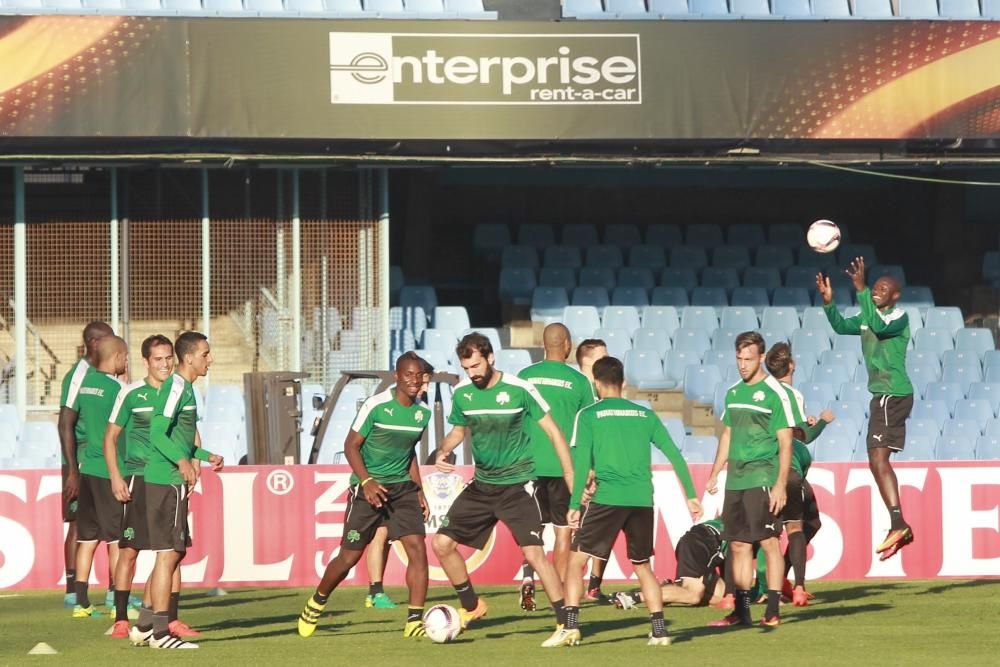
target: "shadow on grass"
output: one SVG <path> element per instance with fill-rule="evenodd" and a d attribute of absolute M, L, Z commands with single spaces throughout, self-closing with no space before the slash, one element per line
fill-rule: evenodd
<path fill-rule="evenodd" d="M 253 597 L 233 596 L 229 595 L 222 597 L 209 597 L 203 594 L 198 596 L 193 595 L 189 596 L 185 594 L 182 598 L 181 603 L 181 609 L 221 608 L 242 605 L 249 605 L 261 602 L 267 602 L 281 598 L 294 597 L 300 597 L 298 593 L 291 592 L 287 593 L 262 595 Z M 191 599 L 197 600 L 192 604 Z"/>
<path fill-rule="evenodd" d="M 831 604 L 848 602 L 894 591 L 902 592 L 913 585 L 907 582 L 887 582 L 846 586 L 839 589 L 826 589 L 814 592 L 815 600 L 809 604 Z"/>
<path fill-rule="evenodd" d="M 960 580 L 946 581 L 937 586 L 930 587 L 922 591 L 917 592 L 916 594 L 940 594 L 958 589 L 975 588 L 982 586 L 996 588 L 1000 588 L 1000 580 L 992 579 L 977 579 L 973 580 Z"/>

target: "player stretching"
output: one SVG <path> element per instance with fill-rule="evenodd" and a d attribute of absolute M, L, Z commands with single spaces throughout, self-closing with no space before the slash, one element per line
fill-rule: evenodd
<path fill-rule="evenodd" d="M 780 382 L 789 394 L 796 423 L 793 430 L 793 443 L 791 467 L 788 476 L 786 505 L 782 513 L 782 518 L 787 535 L 787 544 L 785 557 L 787 577 L 789 565 L 794 572 L 795 582 L 789 596 L 795 606 L 807 606 L 809 597 L 805 589 L 806 545 L 815 533 L 803 531 L 806 514 L 807 489 L 814 506 L 815 500 L 805 476 L 812 462 L 812 457 L 806 445 L 816 439 L 834 418 L 831 410 L 824 410 L 818 419 L 813 417 L 805 418 L 804 399 L 801 393 L 792 386 L 795 365 L 790 345 L 784 341 L 773 345 L 766 355 L 765 364 L 769 373 Z M 762 572 L 762 562 L 758 562 L 758 572 Z"/>
<path fill-rule="evenodd" d="M 594 402 L 594 396 L 589 379 L 565 364 L 572 347 L 569 330 L 562 324 L 554 323 L 545 327 L 543 334 L 545 357 L 541 362 L 528 366 L 519 373 L 520 378 L 531 383 L 550 406 L 550 413 L 563 434 L 571 433 L 575 417 L 578 411 Z M 569 558 L 571 531 L 566 522 L 570 492 L 563 477 L 560 462 L 547 435 L 535 424 L 529 421 L 527 427 L 531 440 L 536 476 L 536 498 L 541 509 L 544 524 L 552 525 L 555 535 L 553 558 L 556 571 L 565 584 L 566 568 Z M 535 611 L 535 588 L 531 566 L 526 562 L 522 564 L 523 576 L 520 597 L 521 609 Z"/>
<path fill-rule="evenodd" d="M 162 383 L 154 403 L 150 428 L 150 447 L 144 472 L 146 514 L 148 526 L 149 549 L 156 553 L 155 565 L 147 586 L 153 610 L 151 619 L 134 627 L 129 636 L 136 645 L 146 644 L 157 649 L 195 649 L 199 646 L 171 633 L 169 628 L 171 592 L 175 574 L 191 542 L 187 520 L 189 494 L 194 487 L 200 474 L 199 460 L 211 463 L 214 470 L 221 470 L 224 464 L 223 458 L 198 447 L 197 424 L 198 417 L 193 382 L 206 375 L 213 361 L 207 338 L 201 333 L 190 331 L 181 334 L 173 346 L 178 369 Z"/>
<path fill-rule="evenodd" d="M 868 373 L 868 388 L 872 395 L 867 436 L 867 451 L 870 468 L 890 517 L 890 527 L 886 537 L 876 550 L 882 560 L 888 559 L 914 540 L 912 529 L 904 520 L 901 508 L 897 478 L 890 462 L 890 453 L 902 451 L 905 444 L 905 426 L 913 405 L 913 389 L 905 368 L 905 358 L 910 336 L 908 313 L 896 305 L 900 295 L 900 283 L 890 276 L 879 277 L 870 291 L 866 286 L 864 259 L 858 256 L 847 271 L 852 280 L 861 312 L 849 318 L 843 318 L 833 301 L 833 291 L 828 277 L 817 275 L 817 287 L 824 301 L 824 310 L 833 329 L 839 335 L 861 335 L 862 352 Z"/>
<path fill-rule="evenodd" d="M 415 402 L 423 384 L 423 360 L 413 352 L 406 352 L 397 359 L 395 371 L 396 386 L 373 396 L 363 402 L 344 444 L 345 455 L 352 469 L 352 487 L 344 523 L 344 532 L 339 553 L 330 561 L 314 594 L 307 600 L 298 620 L 298 634 L 303 637 L 311 637 L 331 594 L 358 562 L 379 527 L 385 526 L 389 540 L 401 542 L 407 554 L 406 580 L 409 591 L 409 604 L 403 633 L 405 637 L 425 636 L 422 618 L 428 582 L 428 566 L 425 543 L 425 520 L 429 512 L 421 488 L 421 479 L 414 450 L 430 420 L 431 410 Z"/>
<path fill-rule="evenodd" d="M 675 549 L 676 570 L 674 581 L 665 583 L 661 586 L 660 595 L 663 605 L 707 606 L 718 603 L 724 595 L 725 585 L 723 578 L 728 544 L 722 537 L 723 525 L 721 519 L 711 519 L 695 525 L 680 538 Z M 631 609 L 644 600 L 640 589 L 629 592 L 620 592 L 612 596 L 615 606 L 621 609 Z"/>
<path fill-rule="evenodd" d="M 464 439 L 467 428 L 472 430 L 472 452 L 476 463 L 474 479 L 453 502 L 433 541 L 434 552 L 457 593 L 462 607 L 460 614 L 463 628 L 488 612 L 488 606 L 473 589 L 464 560 L 457 550 L 458 543 L 482 550 L 498 520 L 505 524 L 522 550 L 525 559 L 537 572 L 557 616 L 557 625 L 564 622 L 563 586 L 556 571 L 543 551 L 541 511 L 535 497 L 534 464 L 526 426 L 533 419 L 553 444 L 562 468 L 567 487 L 571 486 L 573 473 L 569 450 L 562 432 L 550 414 L 548 404 L 530 383 L 493 369 L 494 355 L 490 339 L 478 333 L 470 333 L 459 342 L 456 351 L 468 378 L 455 386 L 449 421 L 454 427 L 443 440 L 438 451 L 436 466 L 444 473 L 455 469 L 446 459 Z"/>
<path fill-rule="evenodd" d="M 543 643 L 543 647 L 571 646 L 580 643 L 579 606 L 583 590 L 580 574 L 589 558 L 604 560 L 608 558 L 619 532 L 624 532 L 629 557 L 648 601 L 652 629 L 648 645 L 670 645 L 663 615 L 659 584 L 649 563 L 653 553 L 654 524 L 651 443 L 666 455 L 685 490 L 688 508 L 694 517 L 700 517 L 702 511 L 686 464 L 662 423 L 654 412 L 621 397 L 624 375 L 622 362 L 612 357 L 606 357 L 595 362 L 593 369 L 600 401 L 580 411 L 576 417 L 572 443 L 575 448 L 574 486 L 567 519 L 571 526 L 576 527 L 566 581 L 566 623 Z M 596 493 L 581 517 L 581 499 L 591 469 L 597 482 Z"/>
<path fill-rule="evenodd" d="M 118 556 L 117 540 L 120 536 L 123 506 L 112 494 L 109 471 L 105 462 L 103 446 L 104 430 L 116 399 L 123 385 L 115 376 L 123 374 L 127 367 L 127 346 L 124 340 L 114 335 L 106 335 L 98 341 L 96 364 L 87 371 L 80 385 L 76 403 L 84 437 L 80 467 L 80 481 L 77 516 L 77 559 L 76 604 L 72 613 L 74 619 L 98 616 L 89 600 L 89 580 L 95 552 L 100 542 L 107 542 L 111 572 L 115 569 Z M 118 445 L 117 456 L 121 463 L 123 442 Z M 113 588 L 113 582 L 109 582 L 109 588 Z"/>
<path fill-rule="evenodd" d="M 791 464 L 793 413 L 788 393 L 779 381 L 763 372 L 765 342 L 758 332 L 744 332 L 737 336 L 735 342 L 737 366 L 742 380 L 727 390 L 722 420 L 725 425 L 706 490 L 714 495 L 718 490 L 717 476 L 728 463 L 728 471 L 723 509 L 724 536 L 730 543 L 730 562 L 735 591 L 735 610 L 723 619 L 709 624 L 715 627 L 735 625 L 751 626 L 750 593 L 753 572 L 752 547 L 758 540 L 767 557 L 767 610 L 760 624 L 772 627 L 780 623 L 779 606 L 783 575 L 779 538 L 782 526 L 778 517 L 785 505 L 788 473 Z"/>
<path fill-rule="evenodd" d="M 100 321 L 92 321 L 83 328 L 83 344 L 80 358 L 65 375 L 62 382 L 58 428 L 63 459 L 62 464 L 63 497 L 62 512 L 63 520 L 67 525 L 64 547 L 65 572 L 66 576 L 64 606 L 71 608 L 76 605 L 76 522 L 77 498 L 79 490 L 79 450 L 84 441 L 83 426 L 78 420 L 76 402 L 81 384 L 86 373 L 97 361 L 97 342 L 103 337 L 114 333 L 109 325 Z"/>
<path fill-rule="evenodd" d="M 126 504 L 119 547 L 119 558 L 114 574 L 116 620 L 112 630 L 112 638 L 124 638 L 129 636 L 127 604 L 135 570 L 135 564 L 139 550 L 149 550 L 149 534 L 146 510 L 144 469 L 149 455 L 151 422 L 159 388 L 172 373 L 174 364 L 173 343 L 163 335 L 154 335 L 145 339 L 140 348 L 146 372 L 146 379 L 132 384 L 120 393 L 110 416 L 104 438 L 104 456 L 110 473 L 112 490 L 116 498 Z M 180 568 L 176 568 L 172 582 L 168 626 L 172 634 L 182 637 L 197 636 L 201 634 L 177 619 L 180 590 Z M 153 613 L 149 586 L 145 590 L 137 626 L 151 627 Z M 115 444 L 124 430 L 125 436 L 125 454 L 124 467 L 119 470 Z"/>

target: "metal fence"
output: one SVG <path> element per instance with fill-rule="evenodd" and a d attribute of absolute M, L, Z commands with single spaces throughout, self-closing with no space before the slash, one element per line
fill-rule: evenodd
<path fill-rule="evenodd" d="M 172 338 L 188 328 L 207 332 L 216 361 L 207 381 L 242 384 L 243 372 L 286 369 L 309 372 L 312 382 L 329 388 L 343 369 L 382 369 L 388 364 L 388 177 L 384 171 L 286 168 L 224 170 L 155 168 L 72 170 L 73 180 L 15 167 L 8 192 L 14 203 L 0 208 L 0 286 L 0 402 L 16 403 L 21 411 L 57 408 L 61 378 L 81 354 L 81 330 L 88 320 L 106 319 L 129 343 L 131 376 L 144 373 L 139 350 L 142 339 L 157 332 Z"/>

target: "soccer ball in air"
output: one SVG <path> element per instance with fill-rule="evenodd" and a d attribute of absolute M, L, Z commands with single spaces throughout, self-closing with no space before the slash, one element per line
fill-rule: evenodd
<path fill-rule="evenodd" d="M 462 627 L 459 613 L 454 607 L 444 604 L 438 604 L 427 610 L 423 618 L 426 634 L 435 643 L 446 643 L 452 641 L 461 633 Z"/>
<path fill-rule="evenodd" d="M 841 233 L 839 228 L 833 221 L 822 219 L 812 223 L 808 229 L 807 234 L 807 241 L 810 247 L 815 251 L 819 253 L 828 253 L 834 251 L 839 245 L 841 238 Z"/>

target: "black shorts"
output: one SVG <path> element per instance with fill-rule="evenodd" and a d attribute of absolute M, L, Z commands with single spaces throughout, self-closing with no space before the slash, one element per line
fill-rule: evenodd
<path fill-rule="evenodd" d="M 124 507 L 113 495 L 110 480 L 81 473 L 77 512 L 77 542 L 117 541 L 121 535 Z"/>
<path fill-rule="evenodd" d="M 802 486 L 803 492 L 803 531 L 805 534 L 807 542 L 811 541 L 821 527 L 820 515 L 814 492 L 808 480 L 803 480 Z"/>
<path fill-rule="evenodd" d="M 536 486 L 534 481 L 511 485 L 494 485 L 474 480 L 455 499 L 437 532 L 447 536 L 461 544 L 479 549 L 485 546 L 492 530 L 498 521 L 503 522 L 508 528 L 519 546 L 543 546 L 541 512 L 535 495 Z"/>
<path fill-rule="evenodd" d="M 572 542 L 573 549 L 601 560 L 607 560 L 620 531 L 625 533 L 628 557 L 633 564 L 647 563 L 653 555 L 654 512 L 652 507 L 630 507 L 606 505 L 592 502 L 582 512 L 579 527 L 574 534 Z"/>
<path fill-rule="evenodd" d="M 568 527 L 567 516 L 569 509 L 570 491 L 563 477 L 539 477 L 536 481 L 536 496 L 541 512 L 543 524 L 550 524 L 556 527 Z"/>
<path fill-rule="evenodd" d="M 906 420 L 910 415 L 914 402 L 913 395 L 904 396 L 874 395 L 870 404 L 870 416 L 866 440 L 868 449 L 887 448 L 894 452 L 903 451 L 905 444 L 905 428 Z"/>
<path fill-rule="evenodd" d="M 677 565 L 675 579 L 693 578 L 695 579 L 705 577 L 717 568 L 722 559 L 722 536 L 714 527 L 704 524 L 696 524 L 680 538 L 675 549 L 675 553 Z"/>
<path fill-rule="evenodd" d="M 382 508 L 376 509 L 366 500 L 362 487 L 358 484 L 352 487 L 347 506 L 341 548 L 351 550 L 363 550 L 373 539 L 377 529 L 382 526 L 387 527 L 389 541 L 408 535 L 425 535 L 425 527 L 423 513 L 418 497 L 419 486 L 411 480 L 401 483 L 384 485 L 388 493 L 388 498 Z"/>
<path fill-rule="evenodd" d="M 145 486 L 145 498 L 149 551 L 172 551 L 183 553 L 192 545 L 188 525 L 188 493 L 186 484 L 157 484 L 146 481 Z"/>
<path fill-rule="evenodd" d="M 795 469 L 790 469 L 786 486 L 786 504 L 781 513 L 781 518 L 783 522 L 802 521 L 804 516 L 804 492 L 803 485 L 804 481 L 801 475 Z"/>
<path fill-rule="evenodd" d="M 74 497 L 68 500 L 63 493 L 62 498 L 62 516 L 63 522 L 75 522 L 78 504 L 78 499 Z M 62 464 L 62 477 L 63 489 L 65 489 L 69 468 L 67 464 Z"/>
<path fill-rule="evenodd" d="M 780 536 L 783 527 L 781 521 L 770 512 L 770 490 L 764 486 L 741 490 L 726 490 L 722 515 L 724 526 L 723 538 L 729 541 L 749 543 Z"/>
<path fill-rule="evenodd" d="M 124 518 L 119 543 L 120 548 L 129 548 L 137 550 L 149 550 L 150 546 L 146 501 L 146 487 L 143 475 L 135 475 L 124 478 L 130 492 L 131 500 L 125 506 Z"/>

